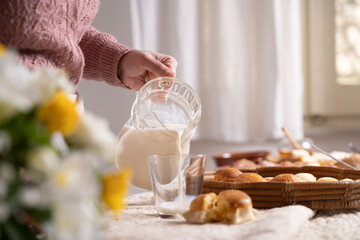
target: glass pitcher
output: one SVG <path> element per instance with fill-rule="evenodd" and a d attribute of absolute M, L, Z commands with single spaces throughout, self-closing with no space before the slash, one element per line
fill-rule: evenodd
<path fill-rule="evenodd" d="M 189 85 L 179 79 L 167 77 L 159 77 L 148 82 L 140 89 L 132 106 L 130 118 L 122 129 L 119 135 L 117 145 L 116 162 L 118 167 L 129 166 L 133 168 L 133 175 L 132 184 L 136 187 L 151 190 L 151 183 L 146 158 L 147 155 L 171 154 L 188 154 L 190 149 L 190 139 L 194 132 L 200 120 L 201 112 L 201 105 L 199 96 Z"/>

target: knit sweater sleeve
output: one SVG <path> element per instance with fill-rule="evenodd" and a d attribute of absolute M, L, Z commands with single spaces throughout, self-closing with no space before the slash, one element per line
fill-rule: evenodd
<path fill-rule="evenodd" d="M 91 26 L 85 33 L 80 41 L 79 45 L 84 55 L 85 61 L 85 65 L 84 69 L 83 76 L 86 79 L 101 81 L 105 81 L 110 84 L 116 86 L 121 86 L 125 87 L 121 80 L 117 77 L 117 69 L 118 63 L 121 57 L 133 49 L 119 43 L 117 41 L 113 36 L 105 33 L 101 33 L 93 27 Z"/>

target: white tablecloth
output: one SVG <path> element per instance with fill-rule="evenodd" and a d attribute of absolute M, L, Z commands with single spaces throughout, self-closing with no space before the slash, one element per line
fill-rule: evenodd
<path fill-rule="evenodd" d="M 267 210 L 259 210 L 259 214 L 256 220 L 239 225 L 230 225 L 223 223 L 215 223 L 199 225 L 189 224 L 183 218 L 175 219 L 162 219 L 157 217 L 154 205 L 153 196 L 151 192 L 132 195 L 128 199 L 128 207 L 123 211 L 120 220 L 115 220 L 110 212 L 100 219 L 104 230 L 104 239 L 108 240 L 123 239 L 155 239 L 159 240 L 166 239 L 204 239 L 208 240 L 219 239 L 244 239 L 248 240 L 259 239 L 265 240 L 269 239 L 282 240 L 289 239 L 293 240 L 306 239 L 360 239 L 360 211 L 354 210 L 332 211 L 320 211 L 316 212 L 306 207 L 297 205 Z"/>

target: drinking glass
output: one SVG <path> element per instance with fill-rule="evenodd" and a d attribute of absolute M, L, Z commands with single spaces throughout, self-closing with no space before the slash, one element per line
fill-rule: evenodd
<path fill-rule="evenodd" d="M 152 185 L 152 189 L 154 194 L 155 204 L 158 216 L 163 217 L 171 217 L 183 213 L 188 210 L 191 202 L 197 195 L 201 194 L 206 163 L 206 155 L 190 155 L 148 155 L 147 158 Z"/>

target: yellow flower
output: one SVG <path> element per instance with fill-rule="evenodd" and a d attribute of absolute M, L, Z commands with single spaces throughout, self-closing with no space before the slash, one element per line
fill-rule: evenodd
<path fill-rule="evenodd" d="M 4 55 L 5 55 L 6 51 L 6 47 L 0 43 L 0 57 Z"/>
<path fill-rule="evenodd" d="M 76 109 L 76 104 L 69 99 L 63 92 L 57 92 L 52 98 L 41 107 L 37 113 L 37 117 L 47 128 L 51 132 L 60 131 L 64 136 L 68 136 L 74 132 L 77 126 L 79 119 L 79 115 Z"/>
<path fill-rule="evenodd" d="M 68 181 L 67 176 L 67 174 L 63 172 L 59 172 L 56 176 L 55 180 L 58 185 L 60 186 L 64 186 L 66 185 Z"/>
<path fill-rule="evenodd" d="M 103 187 L 102 198 L 103 200 L 113 212 L 116 218 L 119 216 L 120 210 L 124 208 L 125 206 L 124 198 L 126 197 L 128 190 L 127 183 L 131 176 L 131 168 L 125 168 L 120 172 L 105 175 L 103 179 Z"/>

